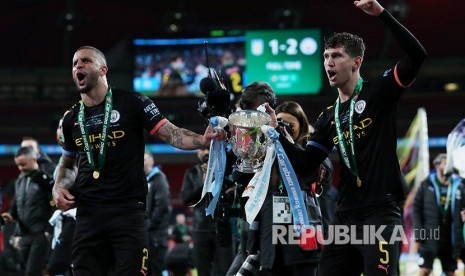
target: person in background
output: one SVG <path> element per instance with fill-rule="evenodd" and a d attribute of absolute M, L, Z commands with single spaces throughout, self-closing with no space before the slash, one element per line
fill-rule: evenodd
<path fill-rule="evenodd" d="M 176 53 L 170 57 L 170 62 L 168 66 L 164 71 L 164 73 L 162 79 L 162 83 L 170 83 L 168 82 L 177 83 L 183 83 L 183 71 L 185 68 L 185 64 L 181 55 L 180 55 Z"/>
<path fill-rule="evenodd" d="M 54 227 L 53 238 L 51 244 L 51 252 L 48 264 L 48 272 L 50 276 L 72 276 L 72 244 L 75 226 L 75 222 L 76 208 L 72 208 L 64 212 L 58 209 L 53 214 L 49 220 L 50 225 Z M 63 119 L 60 118 L 56 132 L 56 138 L 57 144 L 61 147 L 63 147 L 63 143 L 62 126 Z M 75 186 L 71 186 L 70 191 L 72 194 L 76 194 Z M 56 180 L 56 169 L 53 176 Z M 77 167 L 75 167 L 73 172 L 77 172 Z M 58 162 L 59 163 L 63 160 L 60 158 Z"/>
<path fill-rule="evenodd" d="M 331 225 L 345 225 L 354 236 L 363 237 L 367 225 L 375 225 L 383 239 L 376 239 L 375 244 L 360 244 L 354 241 L 342 244 L 333 242 L 324 246 L 319 266 L 319 275 L 360 275 L 363 271 L 364 275 L 398 275 L 398 263 L 400 252 L 399 239 L 389 242 L 397 229 L 402 228 L 402 218 L 399 203 L 405 199 L 398 159 L 396 153 L 397 140 L 396 127 L 398 104 L 401 95 L 413 82 L 426 56 L 426 51 L 416 38 L 383 7 L 375 0 L 353 1 L 354 6 L 369 15 L 378 18 L 389 30 L 397 40 L 405 55 L 379 76 L 369 81 L 364 81 L 361 76 L 361 67 L 364 59 L 365 45 L 361 37 L 348 33 L 336 33 L 325 39 L 323 58 L 325 71 L 331 87 L 337 88 L 338 96 L 334 104 L 324 109 L 314 125 L 315 131 L 303 151 L 280 137 L 280 141 L 289 157 L 295 171 L 300 175 L 311 174 L 336 146 L 342 164 L 338 186 L 339 193 L 336 213 Z"/>
<path fill-rule="evenodd" d="M 191 232 L 186 222 L 186 215 L 182 212 L 175 215 L 175 223 L 172 227 L 172 231 L 171 235 L 174 242 L 174 245 L 169 248 L 166 257 L 166 265 L 171 276 L 191 276 L 195 268 L 193 256 L 192 240 L 191 236 Z"/>
<path fill-rule="evenodd" d="M 462 250 L 465 245 L 462 231 L 463 225 L 463 216 L 465 216 L 465 185 L 460 177 L 454 174 L 450 175 L 446 175 L 444 171 L 447 159 L 447 154 L 441 152 L 433 159 L 434 170 L 420 185 L 417 189 L 414 200 L 413 207 L 413 232 L 414 238 L 419 244 L 418 252 L 419 256 L 418 263 L 420 267 L 419 275 L 424 276 L 431 274 L 435 258 L 440 258 L 443 273 L 448 276 L 454 275 L 457 268 L 457 262 Z"/>
<path fill-rule="evenodd" d="M 446 175 L 455 174 L 459 176 L 465 185 L 465 118 L 462 118 L 448 135 L 446 144 L 447 156 L 447 160 L 445 170 Z M 465 262 L 465 247 L 463 247 L 460 258 L 462 262 Z M 462 220 L 465 221 L 465 213 L 461 212 L 462 216 Z"/>
<path fill-rule="evenodd" d="M 221 62 L 222 66 L 221 71 L 223 74 L 224 79 L 227 85 L 230 89 L 230 92 L 232 92 L 237 103 L 237 101 L 244 87 L 244 67 L 239 65 L 233 52 L 229 51 L 230 50 L 225 50 L 221 57 Z"/>
<path fill-rule="evenodd" d="M 38 140 L 34 138 L 29 136 L 25 136 L 24 138 L 23 136 L 20 147 L 31 147 L 37 155 L 38 157 L 37 161 L 39 165 L 39 169 L 44 172 L 48 173 L 49 175 L 53 175 L 54 171 L 55 171 L 56 165 L 46 153 L 41 151 L 40 148 Z"/>
<path fill-rule="evenodd" d="M 190 93 L 195 93 L 199 95 L 201 95 L 200 87 L 200 83 L 202 80 L 203 79 L 208 76 L 209 70 L 205 65 L 201 64 L 197 64 L 194 71 L 195 72 L 195 76 L 192 83 L 189 84 L 188 89 Z"/>
<path fill-rule="evenodd" d="M 24 265 L 25 276 L 40 276 L 45 268 L 49 254 L 49 241 L 50 237 L 48 220 L 51 215 L 52 209 L 50 203 L 53 184 L 53 179 L 46 173 L 40 170 L 38 165 L 36 152 L 30 147 L 21 147 L 16 153 L 14 159 L 17 166 L 20 171 L 20 174 L 15 184 L 15 197 L 10 212 L 1 213 L 2 218 L 9 223 L 17 223 L 17 231 L 16 236 L 20 236 L 19 247 Z"/>
<path fill-rule="evenodd" d="M 171 235 L 173 239 L 176 243 L 190 243 L 192 240 L 191 231 L 188 225 L 187 226 L 186 215 L 183 213 L 178 213 L 175 217 L 175 222 L 172 228 Z"/>
<path fill-rule="evenodd" d="M 156 93 L 156 96 L 183 96 L 189 94 L 187 85 L 184 79 L 185 77 L 185 64 L 181 55 L 175 52 L 170 58 L 170 62 L 167 68 L 164 69 L 162 77 L 162 81 L 161 85 L 159 89 Z"/>
<path fill-rule="evenodd" d="M 289 193 L 286 189 L 275 165 L 271 173 L 270 186 L 265 200 L 258 216 L 258 230 L 251 230 L 250 234 L 258 240 L 258 247 L 252 251 L 258 250 L 260 257 L 261 271 L 262 275 L 316 275 L 318 264 L 320 260 L 320 252 L 318 248 L 307 249 L 301 244 L 283 244 L 278 240 L 274 245 L 272 238 L 275 225 L 292 226 L 292 216 L 290 208 L 290 198 Z M 325 217 L 321 217 L 320 200 L 328 200 L 327 192 L 331 183 L 333 166 L 327 158 L 321 166 L 322 177 L 318 180 L 319 172 L 307 178 L 299 178 L 299 184 L 304 196 L 304 201 L 307 206 L 309 221 L 320 221 L 319 225 L 313 226 L 326 227 L 329 223 L 329 213 L 324 213 Z M 303 148 L 311 135 L 307 116 L 298 102 L 288 101 L 280 104 L 276 107 L 275 111 L 281 135 L 285 135 L 289 141 Z M 258 91 L 248 86 L 243 93 L 248 97 L 252 95 L 258 96 Z M 254 105 L 250 107 L 242 104 L 241 108 L 252 109 L 258 107 Z M 290 239 L 290 233 L 284 239 L 287 243 Z M 316 191 L 321 195 L 317 200 Z M 286 201 L 284 205 L 279 204 Z"/>
<path fill-rule="evenodd" d="M 216 232 L 217 228 L 215 220 L 210 216 L 206 216 L 205 209 L 209 204 L 204 200 L 194 207 L 193 229 L 192 233 L 194 262 L 199 276 L 224 276 L 233 260 L 232 236 L 230 236 L 228 241 L 223 244 L 219 241 L 219 236 Z M 184 179 L 181 191 L 181 197 L 185 205 L 190 206 L 195 204 L 200 200 L 206 174 L 209 157 L 209 149 L 202 149 L 197 151 L 198 163 L 187 170 L 184 175 Z"/>
<path fill-rule="evenodd" d="M 244 212 L 244 207 L 248 198 L 240 197 L 240 206 L 242 213 L 240 218 L 238 218 L 238 222 L 240 230 L 240 242 L 234 259 L 226 275 L 231 276 L 237 274 L 246 260 L 248 256 L 255 255 L 254 257 L 258 263 L 260 258 L 258 255 L 259 237 L 258 232 L 258 228 L 250 229 L 250 225 L 246 220 Z M 263 104 L 267 104 L 268 108 L 276 108 L 278 104 L 278 100 L 272 88 L 268 83 L 255 81 L 246 86 L 241 93 L 241 96 L 237 104 L 237 110 L 253 110 Z M 252 178 L 254 174 L 250 173 L 243 173 L 236 169 L 232 170 L 232 178 L 236 185 L 236 189 L 235 193 L 242 195 L 246 186 Z M 277 124 L 275 119 L 275 124 Z"/>
<path fill-rule="evenodd" d="M 334 193 L 333 180 L 333 173 L 334 169 L 330 159 L 326 158 L 321 165 L 317 173 L 303 180 L 303 187 L 307 194 L 316 193 L 318 194 L 318 203 L 319 203 L 322 215 L 324 232 L 326 235 L 328 226 L 332 220 L 334 215 L 333 205 L 335 201 L 333 193 Z M 304 148 L 308 140 L 312 135 L 314 131 L 313 125 L 309 124 L 308 119 L 302 107 L 296 101 L 287 101 L 280 104 L 275 111 L 278 121 L 284 124 L 286 131 L 290 129 L 289 135 L 288 139 Z M 315 183 L 314 187 L 311 186 Z"/>
<path fill-rule="evenodd" d="M 155 276 L 161 276 L 163 272 L 166 268 L 165 263 L 165 257 L 167 250 L 168 231 L 169 225 L 169 220 L 171 213 L 169 183 L 167 177 L 155 163 L 152 153 L 146 150 L 144 156 L 144 170 L 148 184 L 147 207 L 147 223 L 149 238 L 149 260 L 148 275 Z"/>
<path fill-rule="evenodd" d="M 70 108 L 63 118 L 63 131 L 64 141 L 62 161 L 58 167 L 57 179 L 53 189 L 53 195 L 57 207 L 63 211 L 77 207 L 75 233 L 73 243 L 73 275 L 78 276 L 93 274 L 133 275 L 146 274 L 148 265 L 148 233 L 146 225 L 146 212 L 147 182 L 143 169 L 144 147 L 144 129 L 154 137 L 181 149 L 197 149 L 209 146 L 212 139 L 224 139 L 225 132 L 214 132 L 209 125 L 203 135 L 176 126 L 166 119 L 152 100 L 141 94 L 118 89 L 109 85 L 107 81 L 108 68 L 105 56 L 99 49 L 91 46 L 82 46 L 74 54 L 72 61 L 72 77 L 81 98 L 79 102 Z M 72 195 L 69 190 L 72 185 L 76 186 L 79 197 Z M 77 176 L 75 178 L 73 168 L 79 155 Z"/>

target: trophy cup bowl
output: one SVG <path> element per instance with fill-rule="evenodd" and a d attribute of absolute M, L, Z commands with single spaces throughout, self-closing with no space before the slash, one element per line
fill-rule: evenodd
<path fill-rule="evenodd" d="M 232 147 L 233 153 L 237 156 L 236 166 L 239 171 L 246 173 L 254 173 L 260 170 L 263 164 L 263 159 L 266 153 L 267 143 L 266 137 L 261 130 L 261 126 L 268 124 L 271 118 L 267 113 L 256 110 L 243 110 L 232 113 L 229 117 L 229 122 L 231 133 L 230 143 Z"/>

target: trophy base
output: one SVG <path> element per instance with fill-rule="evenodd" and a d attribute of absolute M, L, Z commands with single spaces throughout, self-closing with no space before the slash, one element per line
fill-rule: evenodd
<path fill-rule="evenodd" d="M 263 163 L 261 160 L 245 160 L 237 159 L 236 164 L 236 169 L 243 173 L 255 173 L 261 170 Z"/>

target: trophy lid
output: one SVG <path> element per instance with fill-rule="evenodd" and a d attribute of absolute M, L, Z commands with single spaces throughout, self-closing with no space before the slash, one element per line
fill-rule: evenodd
<path fill-rule="evenodd" d="M 235 125 L 233 126 L 248 128 L 253 128 L 260 127 L 269 123 L 271 119 L 270 115 L 264 112 L 256 110 L 241 110 L 231 114 L 228 119 L 230 124 Z"/>

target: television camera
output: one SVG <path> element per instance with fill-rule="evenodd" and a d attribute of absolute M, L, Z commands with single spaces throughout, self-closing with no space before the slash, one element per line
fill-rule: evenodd
<path fill-rule="evenodd" d="M 215 69 L 209 67 L 208 62 L 208 42 L 205 42 L 206 67 L 208 68 L 208 75 L 200 81 L 199 88 L 203 95 L 198 104 L 198 110 L 202 117 L 208 121 L 211 117 L 218 116 L 228 118 L 235 110 L 234 96 L 232 92 L 231 86 L 222 73 L 218 74 Z M 236 156 L 228 151 L 227 155 L 226 168 L 221 193 L 215 210 L 214 217 L 216 224 L 217 232 L 220 245 L 229 246 L 232 241 L 232 230 L 230 218 L 241 216 L 240 199 L 243 189 L 233 178 L 234 167 Z M 208 157 L 202 161 L 203 162 L 208 162 Z M 224 130 L 229 131 L 227 125 Z"/>

